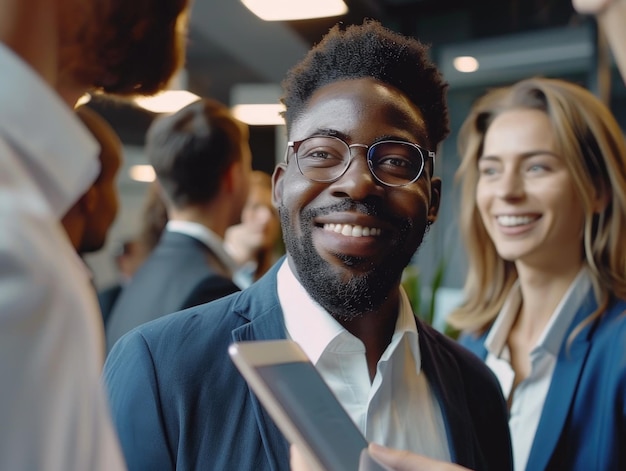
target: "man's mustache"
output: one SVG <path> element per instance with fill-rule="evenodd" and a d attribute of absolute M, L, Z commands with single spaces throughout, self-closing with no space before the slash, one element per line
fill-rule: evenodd
<path fill-rule="evenodd" d="M 389 210 L 388 206 L 376 200 L 353 201 L 349 199 L 345 199 L 340 202 L 326 207 L 310 208 L 302 211 L 302 220 L 308 220 L 338 212 L 356 212 L 370 216 L 375 217 L 398 227 L 406 222 L 406 218 L 396 216 Z"/>

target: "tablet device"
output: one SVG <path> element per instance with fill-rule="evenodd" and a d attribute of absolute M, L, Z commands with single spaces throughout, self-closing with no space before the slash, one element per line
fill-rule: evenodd
<path fill-rule="evenodd" d="M 358 471 L 361 452 L 368 446 L 367 441 L 299 345 L 290 340 L 236 342 L 230 346 L 229 353 L 235 364 L 278 427 L 289 441 L 298 446 L 300 452 L 307 461 L 312 471 Z M 385 468 L 377 467 L 380 471 Z"/>

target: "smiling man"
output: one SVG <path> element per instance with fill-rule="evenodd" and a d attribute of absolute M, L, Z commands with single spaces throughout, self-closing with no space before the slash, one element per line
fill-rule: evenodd
<path fill-rule="evenodd" d="M 261 280 L 242 292 L 150 323 L 124 336 L 110 353 L 105 369 L 114 418 L 130 469 L 188 469 L 289 470 L 289 446 L 228 358 L 227 347 L 233 341 L 291 338 L 300 344 L 368 440 L 476 469 L 511 470 L 510 448 L 505 404 L 493 376 L 471 354 L 415 318 L 400 282 L 401 274 L 437 216 L 441 191 L 441 179 L 433 177 L 435 150 L 448 133 L 446 86 L 436 68 L 427 59 L 427 48 L 415 40 L 393 33 L 374 21 L 342 30 L 337 26 L 288 74 L 283 87 L 289 141 L 285 160 L 274 171 L 273 197 L 280 214 L 287 253 Z"/>

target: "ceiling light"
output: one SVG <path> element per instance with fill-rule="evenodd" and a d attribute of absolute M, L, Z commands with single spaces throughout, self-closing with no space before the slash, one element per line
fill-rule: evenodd
<path fill-rule="evenodd" d="M 156 177 L 155 172 L 152 166 L 148 164 L 143 164 L 139 165 L 133 165 L 129 167 L 128 174 L 131 179 L 138 182 L 150 182 L 154 181 Z"/>
<path fill-rule="evenodd" d="M 136 105 L 149 111 L 156 113 L 173 113 L 190 104 L 200 99 L 199 96 L 185 90 L 166 90 L 156 95 L 147 97 L 137 97 L 133 99 Z"/>
<path fill-rule="evenodd" d="M 453 65 L 456 70 L 460 72 L 467 73 L 471 73 L 477 71 L 479 67 L 479 62 L 475 57 L 469 56 L 458 56 L 460 57 L 455 57 L 453 61 Z"/>
<path fill-rule="evenodd" d="M 266 21 L 295 20 L 338 16 L 346 14 L 348 9 L 345 3 L 341 0 L 242 0 L 243 4 L 258 17 Z"/>
<path fill-rule="evenodd" d="M 284 125 L 285 123 L 280 113 L 286 109 L 283 104 L 241 104 L 233 106 L 232 111 L 233 115 L 238 119 L 250 125 Z"/>
<path fill-rule="evenodd" d="M 231 88 L 230 95 L 231 111 L 236 118 L 250 125 L 284 125 L 285 123 L 280 113 L 284 111 L 285 107 L 281 102 L 280 98 L 282 91 L 280 85 L 271 83 L 262 83 L 260 84 L 236 84 Z"/>

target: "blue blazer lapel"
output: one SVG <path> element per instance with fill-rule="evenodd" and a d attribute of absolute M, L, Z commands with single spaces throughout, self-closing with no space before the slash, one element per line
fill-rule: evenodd
<path fill-rule="evenodd" d="M 574 328 L 597 308 L 593 291 L 590 290 L 583 304 L 577 312 L 573 321 L 569 327 L 564 341 L 561 347 L 554 372 L 530 453 L 526 469 L 530 471 L 546 469 L 557 445 L 567 418 L 574 397 L 578 386 L 579 379 L 587 358 L 590 346 L 590 336 L 593 332 L 593 324 L 586 326 L 575 338 L 569 346 L 567 340 Z"/>
<path fill-rule="evenodd" d="M 242 293 L 234 307 L 235 313 L 250 321 L 232 331 L 233 341 L 248 341 L 278 339 L 286 339 L 286 331 L 282 312 L 276 292 L 276 268 L 281 264 L 277 263 L 263 278 Z M 285 456 L 289 456 L 289 444 L 250 388 L 248 388 L 257 424 L 271 468 L 277 470 L 281 468 Z"/>

